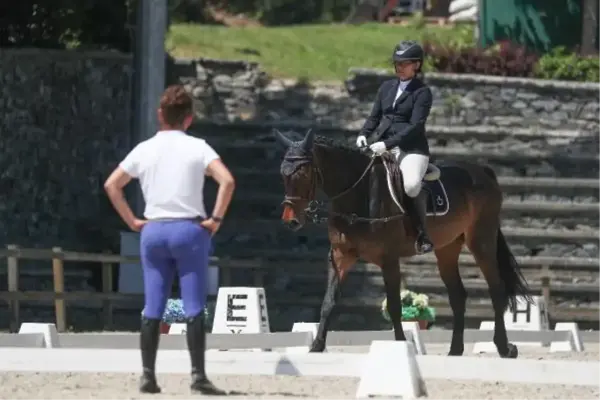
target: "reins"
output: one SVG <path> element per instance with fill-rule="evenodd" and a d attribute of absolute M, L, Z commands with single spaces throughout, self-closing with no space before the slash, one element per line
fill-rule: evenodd
<path fill-rule="evenodd" d="M 391 216 L 373 218 L 360 216 L 355 213 L 341 213 L 333 211 L 329 211 L 329 217 L 319 217 L 319 211 L 328 211 L 323 208 L 323 201 L 311 200 L 305 210 L 306 217 L 314 223 L 326 223 L 330 217 L 339 217 L 345 219 L 349 224 L 353 224 L 357 222 L 367 222 L 371 223 L 378 222 L 387 222 L 398 219 L 403 218 L 406 214 L 399 214 Z M 341 192 L 329 198 L 329 200 L 333 201 L 340 198 L 349 193 L 358 186 L 359 183 L 363 180 L 370 170 L 374 163 L 377 155 L 373 154 L 369 163 L 360 176 L 352 185 Z M 315 161 L 313 167 L 324 186 L 324 181 L 321 169 L 319 167 L 317 158 L 313 150 L 313 157 Z M 313 184 L 313 195 L 315 195 L 317 183 L 315 178 Z M 295 199 L 286 196 L 284 202 Z"/>

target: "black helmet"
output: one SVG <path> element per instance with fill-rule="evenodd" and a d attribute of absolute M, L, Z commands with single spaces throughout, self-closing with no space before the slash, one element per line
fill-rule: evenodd
<path fill-rule="evenodd" d="M 392 57 L 392 62 L 411 61 L 419 61 L 423 64 L 424 55 L 424 51 L 422 47 L 415 41 L 402 41 L 396 45 Z"/>

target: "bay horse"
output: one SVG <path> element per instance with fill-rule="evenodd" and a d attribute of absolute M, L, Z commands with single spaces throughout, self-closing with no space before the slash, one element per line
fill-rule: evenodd
<path fill-rule="evenodd" d="M 328 284 L 321 308 L 318 332 L 311 346 L 310 352 L 324 352 L 333 308 L 339 298 L 339 289 L 350 268 L 360 259 L 379 266 L 382 272 L 387 301 L 387 309 L 392 321 L 396 341 L 406 340 L 401 321 L 402 306 L 400 299 L 401 274 L 398 259 L 416 255 L 414 246 L 416 230 L 404 211 L 405 197 L 400 170 L 390 171 L 394 164 L 385 162 L 385 157 L 378 158 L 370 156 L 360 149 L 336 142 L 308 131 L 302 140 L 295 141 L 275 129 L 276 140 L 287 148 L 280 167 L 285 190 L 282 219 L 294 232 L 300 229 L 310 220 L 319 220 L 319 211 L 327 212 L 323 222 L 327 223 L 330 248 L 328 255 Z M 526 282 L 500 228 L 500 214 L 502 203 L 502 192 L 494 172 L 490 167 L 462 161 L 439 166 L 429 164 L 432 171 L 424 180 L 424 188 L 430 191 L 426 224 L 432 242 L 440 276 L 448 292 L 449 303 L 453 314 L 453 331 L 448 355 L 462 355 L 464 351 L 464 322 L 467 294 L 459 274 L 458 261 L 463 245 L 467 246 L 481 270 L 488 285 L 494 313 L 494 330 L 493 341 L 500 356 L 504 358 L 517 358 L 518 348 L 508 340 L 503 316 L 508 306 L 515 310 L 517 298 L 521 296 L 531 303 Z M 329 207 L 323 211 L 315 199 L 318 188 L 329 198 Z"/>

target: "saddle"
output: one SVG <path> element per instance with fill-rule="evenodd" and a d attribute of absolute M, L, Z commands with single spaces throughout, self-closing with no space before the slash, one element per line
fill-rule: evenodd
<path fill-rule="evenodd" d="M 382 162 L 385 166 L 388 173 L 392 173 L 394 175 L 401 174 L 399 166 L 401 159 L 396 161 L 394 154 L 390 152 L 386 152 L 381 156 Z M 430 182 L 438 180 L 441 176 L 441 172 L 439 168 L 433 163 L 429 163 L 425 174 L 422 180 L 425 182 Z M 395 189 L 399 189 L 398 185 Z M 395 182 L 399 184 L 401 182 Z"/>
<path fill-rule="evenodd" d="M 403 213 L 406 213 L 402 200 L 404 198 L 402 173 L 399 167 L 399 163 L 394 154 L 390 152 L 385 152 L 381 157 L 381 162 L 384 166 L 388 190 L 393 200 Z M 371 201 L 370 203 L 371 215 L 375 213 L 378 208 L 379 198 L 378 200 L 379 186 L 379 181 L 375 177 L 375 164 L 372 168 Z M 429 163 L 427 170 L 423 178 L 423 182 L 434 182 L 439 180 L 441 175 L 440 169 L 434 163 Z"/>

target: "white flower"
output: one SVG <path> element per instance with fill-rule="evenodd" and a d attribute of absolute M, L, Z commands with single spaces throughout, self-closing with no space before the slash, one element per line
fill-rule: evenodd
<path fill-rule="evenodd" d="M 417 294 L 417 295 L 413 297 L 413 305 L 417 307 L 418 308 L 424 308 L 428 306 L 428 296 L 424 294 Z"/>
<path fill-rule="evenodd" d="M 402 290 L 400 293 L 400 297 L 402 301 L 407 300 L 414 297 L 415 295 L 415 293 L 409 290 Z"/>

